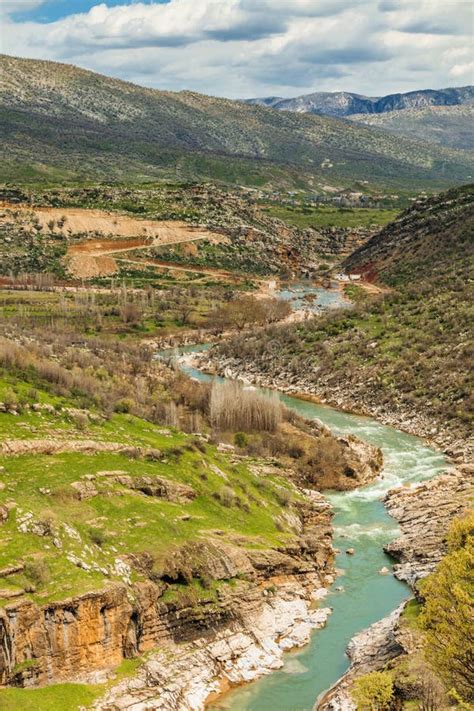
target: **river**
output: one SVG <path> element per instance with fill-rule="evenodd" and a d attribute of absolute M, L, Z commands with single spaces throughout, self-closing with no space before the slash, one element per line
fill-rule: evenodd
<path fill-rule="evenodd" d="M 213 711 L 310 711 L 319 695 L 330 687 L 348 669 L 349 661 L 344 651 L 353 635 L 384 617 L 410 596 L 410 589 L 390 575 L 381 575 L 379 571 L 384 567 L 391 568 L 391 559 L 383 553 L 383 545 L 397 536 L 397 524 L 387 514 L 381 500 L 386 491 L 403 483 L 417 482 L 434 476 L 444 468 L 445 462 L 443 455 L 426 446 L 422 440 L 379 423 L 371 418 L 348 414 L 332 408 L 285 395 L 279 395 L 283 404 L 309 419 L 319 418 L 337 434 L 353 434 L 380 447 L 384 456 L 383 476 L 370 485 L 355 491 L 326 493 L 334 508 L 334 546 L 341 551 L 336 557 L 336 566 L 341 571 L 323 604 L 334 608 L 326 627 L 313 633 L 310 643 L 303 649 L 285 654 L 283 668 L 250 684 L 232 690 L 209 707 Z M 189 375 L 200 380 L 208 380 L 211 376 L 201 372 L 183 360 L 180 367 Z M 180 349 L 183 354 L 201 351 L 209 346 L 197 346 Z M 348 548 L 355 548 L 355 554 L 351 556 L 345 553 Z"/>

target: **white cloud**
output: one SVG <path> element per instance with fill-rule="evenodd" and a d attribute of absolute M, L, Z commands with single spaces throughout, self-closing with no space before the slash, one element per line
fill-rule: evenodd
<path fill-rule="evenodd" d="M 456 77 L 466 77 L 470 82 L 474 81 L 474 61 L 464 64 L 457 64 L 453 66 L 450 70 L 451 76 Z"/>
<path fill-rule="evenodd" d="M 112 7 L 100 3 L 86 13 L 71 15 L 51 23 L 15 22 L 11 17 L 3 22 L 2 51 L 13 54 L 64 61 L 148 85 L 169 89 L 189 88 L 206 93 L 236 97 L 273 94 L 292 95 L 317 90 L 345 89 L 373 95 L 418 88 L 449 86 L 457 76 L 468 82 L 472 52 L 469 33 L 472 11 L 471 2 L 435 0 L 207 0 L 171 0 L 165 4 L 136 2 Z M 3 2 L 0 7 L 13 6 L 13 2 Z M 31 7 L 42 3 L 26 0 Z"/>

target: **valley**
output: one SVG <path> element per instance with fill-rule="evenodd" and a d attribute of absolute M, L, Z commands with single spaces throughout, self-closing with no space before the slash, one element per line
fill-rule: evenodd
<path fill-rule="evenodd" d="M 113 179 L 118 182 L 146 183 L 155 180 L 187 182 L 212 180 L 225 184 L 278 188 L 285 190 L 311 190 L 325 185 L 351 187 L 362 183 L 373 189 L 413 191 L 440 188 L 467 182 L 474 169 L 471 151 L 436 145 L 378 131 L 354 122 L 349 124 L 331 117 L 284 112 L 187 91 L 169 92 L 149 89 L 64 64 L 18 58 L 1 55 L 0 126 L 3 134 L 0 177 L 3 181 L 51 183 L 98 182 Z"/>
<path fill-rule="evenodd" d="M 48 710 L 67 703 L 70 708 L 120 709 L 132 699 L 166 709 L 268 707 L 287 709 L 297 683 L 303 708 L 334 683 L 347 667 L 343 652 L 352 635 L 387 614 L 409 595 L 404 586 L 378 572 L 391 563 L 382 551 L 396 530 L 379 502 L 380 496 L 399 482 L 429 478 L 445 470 L 445 458 L 417 440 L 371 421 L 292 397 L 225 388 L 188 366 L 188 355 L 177 372 L 172 349 L 153 359 L 159 344 L 220 340 L 221 346 L 195 354 L 200 368 L 217 370 L 236 379 L 244 377 L 291 393 L 320 394 L 272 368 L 270 377 L 257 375 L 258 358 L 249 369 L 244 358 L 257 339 L 295 328 L 318 326 L 363 318 L 364 312 L 377 313 L 377 301 L 400 291 L 383 231 L 345 228 L 359 246 L 349 257 L 333 229 L 299 227 L 266 215 L 258 205 L 232 195 L 212 204 L 210 188 L 173 189 L 140 191 L 143 208 L 138 218 L 124 205 L 131 193 L 115 189 L 31 192 L 2 205 L 3 248 L 10 259 L 0 300 L 2 328 L 2 535 L 7 546 L 0 551 L 3 651 L 1 700 L 7 710 L 23 707 Z M 259 234 L 252 272 L 227 261 L 216 253 L 208 260 L 196 250 L 180 255 L 181 261 L 156 260 L 154 250 L 179 239 L 218 248 L 242 245 L 242 205 L 253 222 L 243 228 Z M 468 450 L 460 420 L 438 424 L 436 431 L 420 417 L 401 422 L 394 407 L 375 416 L 430 440 L 462 468 Z M 469 190 L 448 195 L 443 223 L 452 227 L 471 207 Z M 354 616 L 351 590 L 361 594 L 361 580 L 382 603 Z M 367 280 L 333 289 L 334 272 L 343 268 L 361 270 Z M 111 260 L 110 269 L 77 272 L 76 257 Z M 412 207 L 418 226 L 415 232 L 423 245 L 433 227 Z M 323 310 L 345 289 L 346 308 L 326 317 Z M 288 246 L 314 233 L 313 246 L 288 254 Z M 384 229 L 392 236 L 413 223 L 404 216 Z M 246 342 L 239 359 L 228 359 L 244 327 Z M 341 583 L 335 575 L 349 563 L 345 549 L 353 543 L 356 553 Z M 228 688 L 265 675 L 264 681 L 221 696 Z M 243 407 L 219 422 L 221 398 L 227 413 L 233 400 Z M 372 285 L 375 263 L 391 287 Z M 339 405 L 370 412 L 361 397 Z M 462 502 L 446 517 L 440 532 L 467 506 Z M 397 270 L 411 279 L 410 267 L 394 257 Z M 296 658 L 283 656 L 286 650 L 308 644 Z M 269 282 L 268 255 L 280 272 Z M 311 259 L 313 281 L 301 282 Z M 432 198 L 432 213 L 439 216 L 443 208 Z M 291 310 L 304 320 L 292 326 Z M 186 196 L 184 209 L 171 204 Z M 120 209 L 102 210 L 104 200 Z M 449 486 L 439 500 L 454 496 Z M 439 553 L 422 573 L 432 571 Z M 296 660 L 300 671 L 286 674 Z M 432 247 L 425 258 L 436 259 Z"/>
<path fill-rule="evenodd" d="M 315 113 L 273 102 L 254 105 L 192 92 L 150 89 L 70 65 L 1 55 L 0 122 L 3 131 L 0 195 L 0 709 L 7 711 L 267 711 L 446 711 L 471 708 L 472 698 L 472 497 L 473 491 L 472 302 L 474 202 L 472 146 L 464 135 L 472 88 L 425 91 L 371 98 L 344 92 L 313 95 Z"/>

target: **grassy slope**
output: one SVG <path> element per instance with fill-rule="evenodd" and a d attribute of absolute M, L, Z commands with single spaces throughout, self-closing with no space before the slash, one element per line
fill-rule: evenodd
<path fill-rule="evenodd" d="M 399 211 L 391 209 L 354 208 L 322 207 L 293 207 L 282 205 L 263 205 L 263 209 L 268 215 L 282 220 L 294 226 L 302 228 L 343 227 L 369 227 L 373 225 L 383 226 L 395 218 Z"/>
<path fill-rule="evenodd" d="M 133 416 L 116 414 L 109 421 L 89 422 L 84 429 L 63 411 L 55 413 L 26 411 L 18 416 L 0 413 L 0 439 L 90 439 L 159 449 L 166 455 L 162 461 L 147 461 L 116 453 L 103 452 L 92 454 L 68 452 L 55 455 L 33 454 L 0 457 L 0 480 L 5 486 L 0 492 L 0 504 L 13 499 L 19 506 L 2 527 L 2 539 L 9 544 L 0 547 L 0 569 L 28 557 L 39 558 L 47 564 L 51 578 L 30 595 L 39 603 L 59 599 L 99 588 L 110 580 L 120 580 L 120 576 L 112 574 L 106 578 L 100 572 L 83 570 L 66 559 L 66 553 L 73 553 L 89 563 L 96 562 L 102 567 L 113 566 L 117 555 L 148 550 L 158 559 L 174 547 L 199 538 L 203 531 L 219 528 L 230 534 L 246 536 L 249 548 L 274 545 L 287 539 L 288 534 L 277 530 L 274 520 L 280 509 L 277 489 L 284 481 L 274 483 L 270 478 L 263 488 L 245 464 L 232 465 L 226 456 L 218 453 L 214 447 L 208 445 L 202 453 L 190 436 L 151 424 Z M 157 476 L 191 485 L 198 495 L 191 503 L 179 504 L 135 493 L 99 474 L 94 481 L 99 493 L 91 499 L 79 501 L 70 484 L 101 471 L 122 471 L 134 477 Z M 64 546 L 58 551 L 51 543 L 51 538 L 18 531 L 19 510 L 31 512 L 37 521 L 50 520 Z M 234 489 L 248 508 L 226 507 L 223 518 L 223 504 L 212 496 L 226 485 Z M 2 580 L 2 590 L 22 588 L 26 582 L 23 573 Z M 40 391 L 33 399 L 59 403 L 64 401 Z M 103 531 L 105 543 L 99 546 L 92 541 L 95 529 Z M 80 541 L 70 537 L 63 529 L 66 522 L 82 537 Z M 0 383 L 0 398 L 13 386 L 10 379 Z M 17 382 L 16 389 L 19 394 L 28 386 Z M 217 466 L 227 478 L 215 472 Z M 51 492 L 42 494 L 40 487 Z"/>
<path fill-rule="evenodd" d="M 308 385 L 330 397 L 341 388 L 354 403 L 363 403 L 369 407 L 379 406 L 402 417 L 417 414 L 426 414 L 441 425 L 448 424 L 461 433 L 467 433 L 472 417 L 470 354 L 469 334 L 473 316 L 470 284 L 473 274 L 473 187 L 468 187 L 446 193 L 406 212 L 397 222 L 390 225 L 349 258 L 346 266 L 354 271 L 364 271 L 394 287 L 394 292 L 376 300 L 367 300 L 351 311 L 262 333 L 222 345 L 223 352 L 256 363 L 266 372 L 286 372 L 289 376 L 304 377 Z"/>
<path fill-rule="evenodd" d="M 120 666 L 115 672 L 116 677 L 109 682 L 93 685 L 69 683 L 58 684 L 41 688 L 26 689 L 22 688 L 5 688 L 0 690 L 0 708 L 4 711 L 54 711 L 81 711 L 85 708 L 90 708 L 94 701 L 103 695 L 109 687 L 127 676 L 131 676 L 142 662 L 141 658 L 124 660 Z"/>
<path fill-rule="evenodd" d="M 5 369 L 0 375 L 0 401 L 10 399 L 13 390 L 24 407 L 19 415 L 0 413 L 0 440 L 53 438 L 71 441 L 84 438 L 160 449 L 164 455 L 163 461 L 149 461 L 111 453 L 0 456 L 0 505 L 14 501 L 16 506 L 0 529 L 0 569 L 22 561 L 34 565 L 33 572 L 41 562 L 42 578 L 29 570 L 1 579 L 0 605 L 7 605 L 6 592 L 28 588 L 26 595 L 40 605 L 98 589 L 122 579 L 114 569 L 116 558 L 127 553 L 150 552 L 158 570 L 166 570 L 166 562 L 179 546 L 188 542 L 210 540 L 213 530 L 222 531 L 220 540 L 250 548 L 272 547 L 290 542 L 294 535 L 280 523 L 282 492 L 290 489 L 284 477 L 268 475 L 263 479 L 252 472 L 248 463 L 233 463 L 211 445 L 196 444 L 196 439 L 179 431 L 155 425 L 133 416 L 116 414 L 109 420 L 89 421 L 85 427 L 63 409 L 76 401 L 36 388 Z M 39 689 L 0 689 L 0 708 L 5 710 L 54 711 L 66 708 L 71 711 L 90 706 L 113 682 L 95 685 L 65 683 Z M 179 504 L 133 492 L 101 475 L 93 480 L 99 494 L 88 500 L 77 500 L 70 484 L 100 472 L 119 470 L 135 477 L 143 475 L 158 476 L 191 485 L 198 495 L 191 503 Z M 217 591 L 233 585 L 233 580 L 202 582 L 196 577 L 189 585 L 169 584 L 162 601 L 199 600 L 217 601 Z M 33 514 L 33 521 L 49 523 L 54 533 L 44 536 L 18 531 L 19 519 L 26 512 Z M 124 660 L 115 673 L 118 679 L 133 674 L 143 659 Z M 96 564 L 110 571 L 107 576 L 95 570 L 84 570 L 67 558 L 73 554 L 89 565 Z M 29 401 L 54 406 L 54 411 L 35 412 L 24 408 Z M 233 505 L 218 498 L 223 489 L 233 490 L 235 497 Z M 300 498 L 293 488 L 285 497 L 285 505 Z M 142 575 L 134 570 L 131 582 L 140 580 Z M 52 544 L 53 536 L 61 541 L 61 549 Z M 80 536 L 80 541 L 69 534 L 71 528 Z"/>
<path fill-rule="evenodd" d="M 28 179 L 44 176 L 48 179 L 101 176 L 141 180 L 154 177 L 202 178 L 210 176 L 224 181 L 255 184 L 272 183 L 309 186 L 311 176 L 324 181 L 349 184 L 358 179 L 407 188 L 434 187 L 463 181 L 472 170 L 471 157 L 466 153 L 430 147 L 356 125 L 330 118 L 281 112 L 187 92 L 173 93 L 146 89 L 66 65 L 34 60 L 23 60 L 2 56 L 0 60 L 5 78 L 0 90 L 1 101 L 0 124 L 3 136 L 3 178 Z M 332 166 L 322 169 L 323 160 Z"/>

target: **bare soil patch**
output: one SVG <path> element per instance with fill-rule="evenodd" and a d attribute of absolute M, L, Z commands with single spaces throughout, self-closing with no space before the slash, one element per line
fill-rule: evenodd
<path fill-rule="evenodd" d="M 62 230 L 74 234 L 99 232 L 111 238 L 128 237 L 144 237 L 158 240 L 157 244 L 194 239 L 216 239 L 220 241 L 223 237 L 204 228 L 194 226 L 182 221 L 164 221 L 143 219 L 106 210 L 80 208 L 22 207 L 11 205 L 10 207 L 16 211 L 31 215 L 33 213 L 43 227 L 47 228 L 51 221 L 62 223 L 64 217 L 65 219 Z"/>
<path fill-rule="evenodd" d="M 37 207 L 31 208 L 13 206 L 17 212 L 24 213 L 25 217 L 33 214 L 45 230 L 60 231 L 71 236 L 84 235 L 85 240 L 69 245 L 66 258 L 69 271 L 73 277 L 83 279 L 112 275 L 118 271 L 117 263 L 111 255 L 132 250 L 149 248 L 153 246 L 192 242 L 205 239 L 213 243 L 221 242 L 227 238 L 202 227 L 191 225 L 182 221 L 164 221 L 143 219 L 98 209 Z"/>

